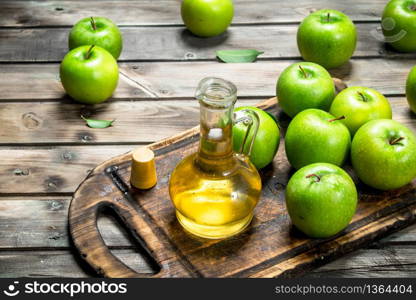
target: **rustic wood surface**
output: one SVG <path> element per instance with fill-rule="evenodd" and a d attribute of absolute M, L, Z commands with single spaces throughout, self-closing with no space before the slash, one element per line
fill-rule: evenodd
<path fill-rule="evenodd" d="M 234 24 L 226 35 L 212 39 L 198 39 L 185 31 L 179 16 L 179 0 L 107 1 L 90 1 L 87 7 L 84 1 L 0 1 L 0 119 L 3 125 L 0 134 L 0 276 L 63 276 L 76 277 L 93 276 L 93 271 L 76 257 L 68 235 L 67 215 L 70 198 L 77 186 L 95 165 L 113 156 L 129 151 L 138 145 L 150 143 L 182 131 L 197 124 L 198 108 L 193 98 L 194 89 L 200 78 L 211 75 L 222 76 L 237 83 L 241 104 L 251 104 L 275 95 L 275 80 L 284 68 L 300 58 L 294 43 L 297 24 L 311 11 L 321 8 L 335 8 L 347 13 L 356 23 L 360 33 L 358 48 L 349 64 L 331 71 L 332 75 L 341 78 L 349 85 L 362 85 L 375 88 L 387 95 L 393 106 L 395 118 L 403 121 L 411 117 L 404 98 L 404 86 L 407 73 L 416 62 L 416 55 L 399 56 L 379 42 L 379 19 L 386 0 L 314 1 L 236 0 L 236 14 Z M 92 15 L 110 16 L 119 26 L 127 37 L 120 65 L 121 76 L 117 91 L 107 103 L 92 107 L 76 104 L 65 96 L 59 81 L 58 66 L 65 52 L 65 34 L 78 19 Z M 317 269 L 307 276 L 374 276 L 404 277 L 416 275 L 416 224 L 377 243 Z M 139 272 L 150 272 L 150 266 L 141 258 L 128 235 L 119 230 L 111 216 L 100 217 L 99 226 L 104 239 L 118 257 Z M 214 57 L 215 49 L 244 48 L 254 46 L 260 50 L 265 50 L 265 55 L 253 64 L 219 64 Z M 86 127 L 78 117 L 81 113 L 95 117 L 116 118 L 115 127 L 97 131 Z"/>

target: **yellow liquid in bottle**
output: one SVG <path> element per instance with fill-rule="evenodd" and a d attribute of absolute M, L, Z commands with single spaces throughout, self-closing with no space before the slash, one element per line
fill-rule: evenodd
<path fill-rule="evenodd" d="M 253 217 L 253 211 L 259 199 L 261 191 L 261 179 L 256 169 L 245 154 L 238 154 L 233 151 L 232 133 L 233 123 L 233 109 L 236 98 L 236 87 L 231 83 L 218 78 L 206 78 L 200 82 L 196 94 L 200 104 L 200 140 L 198 152 L 185 158 L 177 165 L 170 178 L 169 190 L 171 199 L 176 209 L 177 219 L 185 230 L 199 237 L 215 239 L 230 237 L 244 230 L 250 223 Z"/>
<path fill-rule="evenodd" d="M 169 189 L 171 198 L 176 209 L 176 214 L 180 223 L 188 232 L 201 237 L 215 239 L 229 237 L 242 231 L 251 223 L 253 212 L 261 193 L 261 181 L 256 169 L 249 161 L 247 157 L 241 154 L 235 154 L 209 161 L 208 168 L 198 160 L 198 152 L 187 157 L 180 162 L 172 174 Z"/>

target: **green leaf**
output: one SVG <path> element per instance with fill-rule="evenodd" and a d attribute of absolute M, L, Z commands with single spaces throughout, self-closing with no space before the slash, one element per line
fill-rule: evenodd
<path fill-rule="evenodd" d="M 244 50 L 222 50 L 216 51 L 216 54 L 218 58 L 222 61 L 226 63 L 245 63 L 254 62 L 258 56 L 264 53 L 264 52 L 259 51 L 252 49 L 248 49 Z"/>
<path fill-rule="evenodd" d="M 86 121 L 86 123 L 89 127 L 94 128 L 105 128 L 110 127 L 115 120 L 106 120 L 88 119 L 86 118 L 81 115 L 81 118 Z"/>

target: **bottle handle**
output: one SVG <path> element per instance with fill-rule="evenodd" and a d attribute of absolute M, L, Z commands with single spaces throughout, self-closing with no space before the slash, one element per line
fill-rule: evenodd
<path fill-rule="evenodd" d="M 241 123 L 246 126 L 246 130 L 244 135 L 243 140 L 237 153 L 245 154 L 248 158 L 250 156 L 254 143 L 256 137 L 258 132 L 260 120 L 258 115 L 254 110 L 245 109 L 235 112 L 234 113 L 234 124 Z M 252 130 L 253 134 L 250 134 Z"/>

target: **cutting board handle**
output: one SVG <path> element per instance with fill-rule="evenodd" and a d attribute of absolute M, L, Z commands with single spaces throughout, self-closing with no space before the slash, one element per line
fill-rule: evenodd
<path fill-rule="evenodd" d="M 129 202 L 125 197 L 106 197 L 98 194 L 93 197 L 86 197 L 81 206 L 76 202 L 72 202 L 69 212 L 70 224 L 70 228 L 73 238 L 73 240 L 81 255 L 100 275 L 113 278 L 125 278 L 132 277 L 145 278 L 162 277 L 165 273 L 161 261 L 163 258 L 157 256 L 140 237 L 139 230 L 142 232 L 151 229 L 143 224 L 143 219 L 139 216 L 139 212 Z M 155 274 L 138 273 L 126 265 L 111 253 L 103 239 L 97 225 L 97 220 L 99 213 L 105 208 L 110 208 L 116 213 L 135 239 L 155 262 L 159 265 L 160 271 Z M 122 187 L 116 186 L 123 192 Z M 111 170 L 109 170 L 106 174 L 111 174 Z"/>

